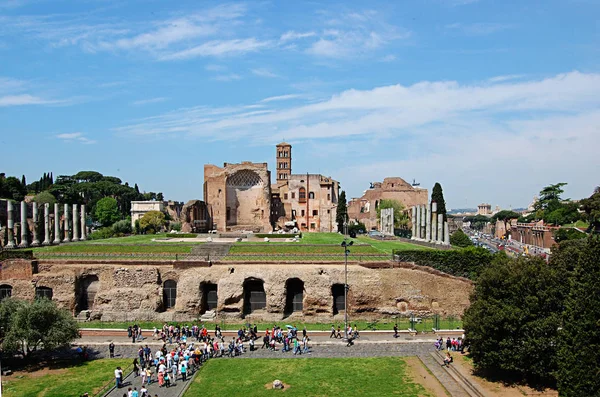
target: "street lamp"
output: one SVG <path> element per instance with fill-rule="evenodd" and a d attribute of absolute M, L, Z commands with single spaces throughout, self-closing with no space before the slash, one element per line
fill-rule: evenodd
<path fill-rule="evenodd" d="M 347 297 L 349 288 L 348 283 L 348 268 L 347 270 L 348 255 L 350 251 L 348 247 L 353 245 L 353 241 L 349 241 L 345 238 L 341 245 L 344 249 L 345 257 L 345 273 L 344 296 L 344 308 L 345 338 L 348 339 L 348 316 Z"/>

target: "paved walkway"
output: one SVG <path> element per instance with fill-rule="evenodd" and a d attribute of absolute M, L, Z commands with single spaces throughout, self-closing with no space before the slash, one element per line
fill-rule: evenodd
<path fill-rule="evenodd" d="M 193 381 L 193 375 L 184 382 L 179 377 L 174 383 L 172 380 L 170 388 L 163 387 L 159 387 L 158 383 L 156 380 L 156 374 L 154 374 L 153 382 L 149 385 L 146 385 L 147 388 L 151 397 L 157 395 L 160 397 L 180 397 L 187 388 L 188 384 Z M 140 376 L 136 376 L 132 373 L 126 377 L 124 381 L 124 385 L 118 389 L 114 389 L 107 394 L 105 394 L 105 397 L 121 397 L 126 394 L 129 388 L 137 388 L 138 393 L 142 386 Z"/>

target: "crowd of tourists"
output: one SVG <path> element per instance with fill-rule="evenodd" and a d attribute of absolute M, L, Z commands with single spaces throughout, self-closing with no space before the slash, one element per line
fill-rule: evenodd
<path fill-rule="evenodd" d="M 463 353 L 465 346 L 463 338 L 460 337 L 456 338 L 452 338 L 448 337 L 445 342 L 441 336 L 435 343 L 435 348 L 440 351 L 446 349 L 448 352 L 453 351 L 457 351 Z"/>

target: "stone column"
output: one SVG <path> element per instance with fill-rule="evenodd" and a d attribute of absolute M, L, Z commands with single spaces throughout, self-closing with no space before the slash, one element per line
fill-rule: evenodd
<path fill-rule="evenodd" d="M 54 207 L 54 237 L 53 244 L 60 244 L 61 240 L 60 239 L 60 223 L 59 204 L 55 202 Z"/>
<path fill-rule="evenodd" d="M 449 227 L 448 223 L 446 220 L 444 223 L 444 244 L 446 245 L 450 245 Z"/>
<path fill-rule="evenodd" d="M 31 246 L 36 247 L 40 245 L 40 242 L 38 238 L 38 234 L 39 232 L 38 227 L 39 215 L 38 210 L 38 206 L 37 202 L 33 202 L 32 205 L 33 213 L 32 211 L 33 221 L 33 233 Z"/>
<path fill-rule="evenodd" d="M 431 241 L 433 242 L 437 242 L 438 237 L 437 236 L 437 203 L 432 201 L 431 206 L 431 222 L 432 220 L 431 227 Z"/>
<path fill-rule="evenodd" d="M 19 246 L 19 248 L 27 248 L 28 246 L 28 234 L 27 211 L 27 205 L 25 201 L 21 201 L 21 240 Z"/>
<path fill-rule="evenodd" d="M 69 235 L 69 204 L 64 204 L 64 216 L 63 225 L 64 237 L 63 242 L 69 242 L 71 241 Z"/>
<path fill-rule="evenodd" d="M 86 218 L 85 205 L 81 205 L 81 209 L 80 207 L 81 213 L 80 215 L 81 219 L 81 234 L 80 241 L 84 241 L 87 239 L 86 232 Z"/>
<path fill-rule="evenodd" d="M 443 214 L 438 214 L 437 227 L 438 228 L 437 233 L 437 238 L 439 243 L 442 243 L 444 241 L 443 238 L 443 226 L 444 222 L 443 218 Z"/>
<path fill-rule="evenodd" d="M 425 216 L 426 222 L 426 241 L 431 241 L 431 214 L 429 205 L 427 205 L 425 209 L 426 218 Z"/>
<path fill-rule="evenodd" d="M 416 213 L 417 211 L 416 218 L 416 239 L 419 240 L 421 239 L 421 207 L 419 204 L 416 208 Z"/>
<path fill-rule="evenodd" d="M 421 207 L 421 225 L 420 223 L 421 231 L 421 238 L 424 239 L 425 239 L 426 235 L 425 231 L 426 221 L 426 215 L 427 217 L 426 210 L 426 206 L 424 205 L 422 206 Z"/>
<path fill-rule="evenodd" d="M 79 239 L 78 228 L 79 222 L 77 210 L 77 204 L 73 204 L 73 214 L 72 212 L 73 220 L 72 224 L 73 230 L 72 242 L 73 241 L 78 241 Z"/>
<path fill-rule="evenodd" d="M 412 208 L 412 216 L 411 220 L 412 228 L 411 233 L 412 231 L 411 239 L 416 239 L 416 208 L 414 205 Z"/>
<path fill-rule="evenodd" d="M 43 243 L 42 241 L 42 245 L 51 245 L 50 235 L 49 214 L 49 203 L 45 203 L 44 206 L 44 235 L 45 237 Z"/>
<path fill-rule="evenodd" d="M 14 212 L 13 204 L 11 200 L 7 200 L 7 238 L 8 236 L 7 244 L 4 249 L 11 249 L 16 248 L 14 237 L 14 217 L 13 210 Z"/>

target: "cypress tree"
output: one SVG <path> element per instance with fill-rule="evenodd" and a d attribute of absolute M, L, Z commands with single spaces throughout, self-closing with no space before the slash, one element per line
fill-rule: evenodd
<path fill-rule="evenodd" d="M 25 188 L 26 186 L 26 179 L 25 175 L 22 175 L 21 182 L 21 183 Z"/>
<path fill-rule="evenodd" d="M 441 186 L 440 183 L 436 182 L 432 190 L 431 199 L 432 202 L 436 202 L 437 204 L 437 214 L 443 214 L 445 220 L 447 219 L 446 212 L 445 199 L 444 201 L 443 191 Z"/>
<path fill-rule="evenodd" d="M 347 209 L 346 196 L 345 191 L 342 190 L 339 196 L 337 209 L 336 216 L 336 221 L 338 225 L 338 231 L 343 232 L 343 227 L 344 223 L 347 219 Z"/>

